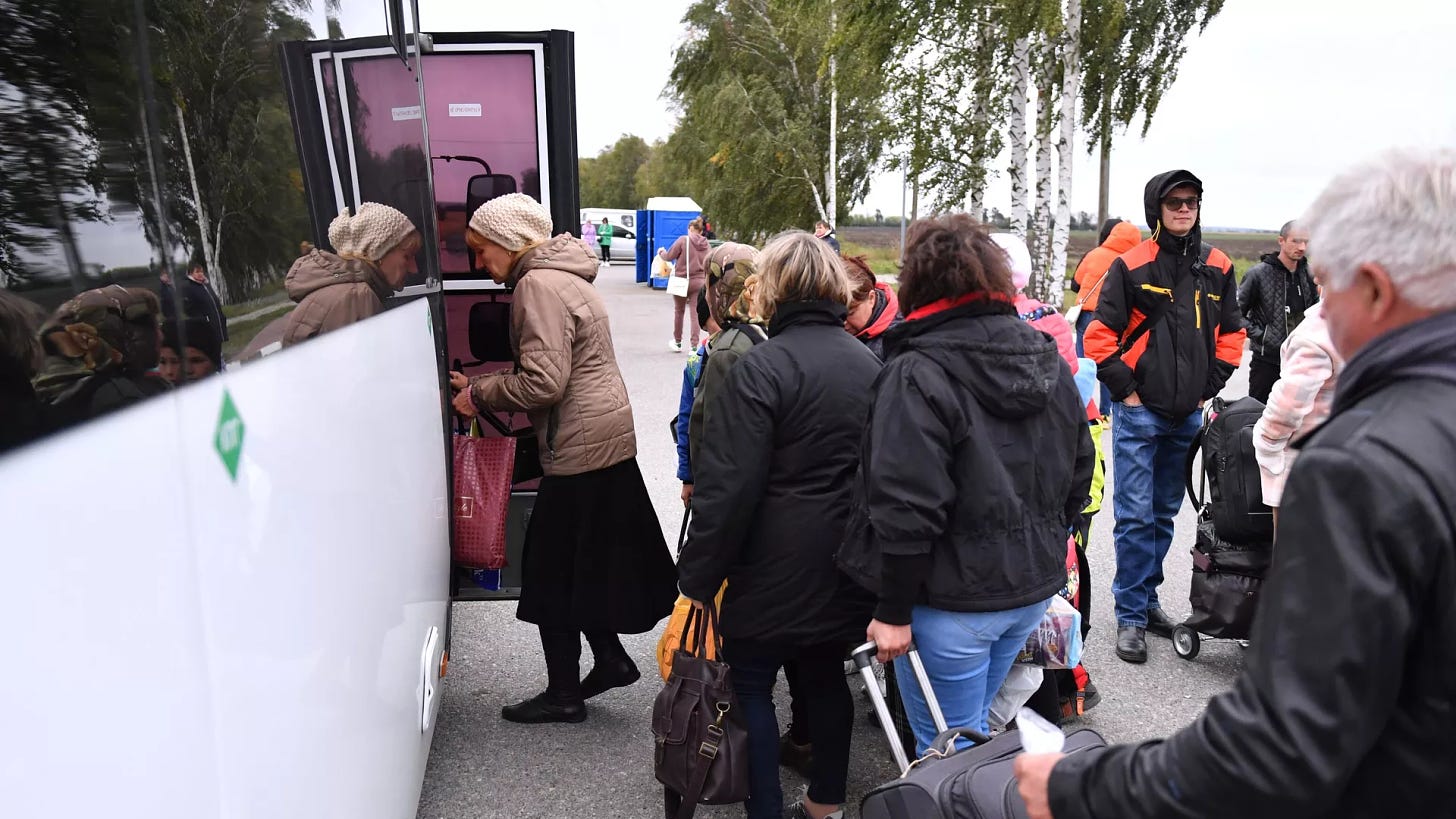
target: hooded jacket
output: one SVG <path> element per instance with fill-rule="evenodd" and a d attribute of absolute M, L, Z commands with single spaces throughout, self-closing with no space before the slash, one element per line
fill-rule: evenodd
<path fill-rule="evenodd" d="M 1281 504 L 1283 489 L 1297 454 L 1291 445 L 1321 425 L 1330 416 L 1336 385 L 1345 362 L 1334 348 L 1320 306 L 1317 302 L 1282 347 L 1281 375 L 1274 385 L 1263 413 L 1254 427 L 1253 445 L 1260 472 L 1263 502 L 1273 508 Z"/>
<path fill-rule="evenodd" d="M 781 304 L 770 324 L 771 339 L 754 347 L 733 366 L 709 413 L 704 438 L 694 464 L 693 514 L 689 537 L 678 562 L 682 594 L 696 600 L 711 600 L 726 578 L 721 625 L 725 637 L 781 646 L 805 646 L 862 639 L 874 604 L 870 596 L 837 570 L 833 561 L 850 515 L 853 477 L 859 460 L 859 444 L 880 362 L 842 328 L 848 310 L 842 305 L 818 301 Z"/>
<path fill-rule="evenodd" d="M 482 411 L 526 412 L 539 440 L 543 471 L 549 476 L 566 476 L 601 470 L 636 456 L 636 446 L 631 404 L 617 364 L 606 307 L 593 285 L 599 263 L 575 237 L 564 233 L 522 254 L 505 282 L 513 289 L 511 340 L 517 363 L 513 370 L 485 375 L 472 380 L 473 400 Z"/>
<path fill-rule="evenodd" d="M 1077 301 L 1086 313 L 1090 314 L 1096 311 L 1107 273 L 1117 257 L 1137 246 L 1141 240 L 1141 234 L 1137 227 L 1131 223 L 1123 221 L 1115 224 L 1106 240 L 1083 257 L 1074 274 L 1073 289 L 1079 294 Z"/>
<path fill-rule="evenodd" d="M 393 292 L 377 268 L 359 259 L 345 259 L 331 252 L 317 249 L 295 261 L 285 278 L 285 288 L 290 298 L 299 304 L 289 316 L 282 340 L 285 347 L 369 318 L 383 311 L 383 303 Z"/>
<path fill-rule="evenodd" d="M 1261 256 L 1261 262 L 1247 271 L 1237 291 L 1240 310 L 1247 321 L 1249 346 L 1254 357 L 1271 362 L 1279 362 L 1281 346 L 1289 335 L 1301 322 L 1310 306 L 1318 302 L 1318 291 L 1309 270 L 1307 259 L 1301 259 L 1291 273 L 1276 253 L 1269 253 Z"/>
<path fill-rule="evenodd" d="M 681 259 L 685 260 L 684 270 L 693 287 L 699 287 L 706 281 L 709 259 L 712 249 L 708 240 L 701 235 L 689 232 L 676 240 L 668 250 L 664 258 L 668 262 L 676 262 Z M 674 275 L 683 275 L 683 272 L 675 272 Z"/>
<path fill-rule="evenodd" d="M 1193 174 L 1179 169 L 1152 178 L 1145 188 L 1146 215 L 1155 235 L 1122 255 L 1112 264 L 1102 288 L 1097 314 L 1083 335 L 1086 354 L 1099 363 L 1099 377 L 1116 401 L 1122 401 L 1136 390 L 1144 406 L 1168 418 L 1184 418 L 1198 408 L 1199 403 L 1218 394 L 1241 361 L 1246 334 L 1238 308 L 1231 260 L 1217 248 L 1204 247 L 1201 240 L 1201 213 L 1188 235 L 1179 238 L 1161 229 L 1161 200 L 1178 185 L 1192 185 L 1202 192 L 1203 186 Z M 1127 345 L 1144 321 L 1155 321 L 1147 332 Z"/>
<path fill-rule="evenodd" d="M 880 597 L 877 619 L 896 624 L 910 623 L 910 610 L 916 603 L 949 611 L 1001 611 L 1044 601 L 1066 585 L 1067 532 L 1088 502 L 1095 456 L 1080 393 L 1053 340 L 1021 320 L 1008 302 L 983 300 L 932 313 L 915 312 L 886 339 L 887 364 L 877 383 L 861 451 L 860 502 L 838 561 L 847 573 Z"/>
<path fill-rule="evenodd" d="M 1216 819 L 1451 817 L 1456 800 L 1456 686 L 1456 596 L 1456 525 L 1450 512 L 1456 504 L 1456 365 L 1456 310 L 1386 333 L 1353 357 L 1341 375 L 1331 419 L 1301 443 L 1301 455 L 1285 489 L 1273 562 L 1264 584 L 1243 671 L 1230 690 L 1213 698 L 1197 721 L 1167 739 L 1074 754 L 1056 764 L 1049 782 L 1050 805 L 1057 819 L 1122 819 L 1195 816 Z"/>

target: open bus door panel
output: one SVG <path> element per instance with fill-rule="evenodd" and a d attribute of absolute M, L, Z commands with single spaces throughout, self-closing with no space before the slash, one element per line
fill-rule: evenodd
<path fill-rule="evenodd" d="M 421 76 L 400 72 L 399 43 L 388 37 L 286 43 L 281 51 L 315 245 L 329 248 L 328 225 L 344 209 L 366 201 L 399 202 L 426 239 L 417 275 L 407 281 L 402 296 L 441 293 L 437 337 L 440 366 L 476 375 L 515 365 L 509 339 L 511 297 L 507 289 L 476 269 L 464 238 L 470 214 L 484 201 L 516 191 L 535 197 L 551 211 L 556 232 L 579 232 L 573 33 L 555 30 L 524 33 L 444 33 L 422 36 Z M 501 599 L 519 596 L 521 550 L 535 495 L 535 481 L 515 482 L 507 525 L 508 567 L 488 578 L 456 566 L 450 580 L 453 599 Z M 485 434 L 511 434 L 521 440 L 517 456 L 534 457 L 534 441 L 522 418 L 501 414 L 483 426 Z M 400 139 L 397 134 L 417 134 L 423 125 L 425 141 Z"/>

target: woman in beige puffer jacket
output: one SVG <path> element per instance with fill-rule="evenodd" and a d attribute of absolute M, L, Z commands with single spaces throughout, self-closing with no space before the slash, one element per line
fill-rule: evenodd
<path fill-rule="evenodd" d="M 599 263 L 578 239 L 568 234 L 551 238 L 552 218 L 545 208 L 526 194 L 511 194 L 483 204 L 471 218 L 466 238 L 479 265 L 512 290 L 511 343 L 517 360 L 514 369 L 471 378 L 452 372 L 456 410 L 468 416 L 480 412 L 526 412 L 536 430 L 544 474 L 526 535 L 518 618 L 539 626 L 549 677 L 544 693 L 501 710 L 505 719 L 521 723 L 580 722 L 586 718 L 585 699 L 641 677 L 617 635 L 650 631 L 669 614 L 676 598 L 677 573 L 638 466 L 631 406 L 616 360 L 605 305 L 593 285 Z M 578 677 L 582 633 L 591 646 L 596 664 L 584 680 Z"/>
<path fill-rule="evenodd" d="M 288 295 L 299 305 L 289 316 L 282 339 L 285 347 L 366 319 L 383 311 L 384 300 L 400 289 L 408 275 L 416 269 L 415 256 L 423 245 L 420 235 L 408 217 L 393 207 L 365 201 L 352 216 L 346 207 L 329 226 L 329 239 L 336 252 L 312 249 L 296 261 L 287 274 L 285 285 Z"/>

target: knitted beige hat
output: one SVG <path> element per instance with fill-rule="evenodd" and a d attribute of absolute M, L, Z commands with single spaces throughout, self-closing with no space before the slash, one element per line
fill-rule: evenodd
<path fill-rule="evenodd" d="M 553 227 L 552 217 L 545 207 L 529 195 L 518 193 L 513 193 L 493 199 L 481 205 L 470 219 L 469 227 L 509 251 L 516 252 L 527 246 L 541 243 L 551 238 Z"/>
<path fill-rule="evenodd" d="M 407 216 L 395 208 L 374 202 L 361 203 L 356 214 L 351 215 L 347 207 L 330 224 L 328 232 L 330 242 L 341 257 L 356 258 L 377 262 L 398 245 L 411 233 L 416 232 L 416 228 Z"/>

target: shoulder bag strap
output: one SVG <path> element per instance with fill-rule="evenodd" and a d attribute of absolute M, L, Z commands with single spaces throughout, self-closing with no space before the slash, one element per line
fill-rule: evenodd
<path fill-rule="evenodd" d="M 1201 426 L 1190 443 L 1185 462 L 1185 490 L 1196 511 L 1201 511 L 1204 503 L 1202 496 L 1204 492 L 1202 488 L 1195 489 L 1195 470 L 1194 463 L 1199 454 L 1205 435 L 1205 427 Z M 1206 487 L 1207 465 L 1206 462 L 1199 471 L 1198 487 Z"/>

